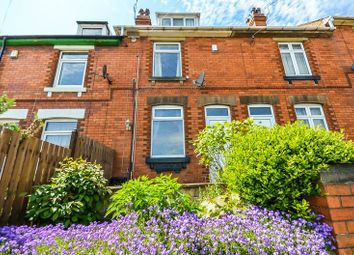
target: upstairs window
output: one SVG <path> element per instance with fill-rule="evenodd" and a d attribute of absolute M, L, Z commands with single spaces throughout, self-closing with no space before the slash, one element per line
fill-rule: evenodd
<path fill-rule="evenodd" d="M 185 138 L 184 129 L 183 108 L 179 106 L 157 106 L 153 107 L 152 116 L 152 124 L 151 153 L 151 157 L 159 158 L 176 157 L 185 157 Z"/>
<path fill-rule="evenodd" d="M 295 110 L 297 119 L 305 124 L 310 127 L 314 127 L 317 126 L 325 129 L 328 130 L 328 128 L 326 120 L 324 115 L 323 110 L 321 105 L 311 104 L 313 105 L 307 104 L 309 105 L 301 104 L 297 104 L 299 105 L 295 105 Z"/>
<path fill-rule="evenodd" d="M 56 76 L 54 84 L 56 86 L 83 86 L 88 56 L 87 52 L 61 52 L 60 57 L 58 64 Z"/>
<path fill-rule="evenodd" d="M 154 43 L 153 70 L 153 77 L 181 77 L 181 52 L 179 43 Z"/>
<path fill-rule="evenodd" d="M 302 76 L 311 75 L 310 67 L 308 61 L 306 57 L 305 51 L 302 43 L 279 43 L 279 47 L 283 64 L 286 76 Z"/>
<path fill-rule="evenodd" d="M 185 26 L 189 27 L 196 26 L 197 22 L 197 18 L 189 17 L 191 18 L 183 17 L 177 17 L 173 18 L 169 17 L 164 17 L 159 19 L 159 24 L 162 26 Z"/>
<path fill-rule="evenodd" d="M 103 28 L 82 28 L 82 35 L 92 35 L 94 36 L 103 35 Z"/>
<path fill-rule="evenodd" d="M 45 122 L 45 123 L 42 136 L 42 140 L 57 145 L 64 147 L 69 148 L 71 140 L 72 133 L 77 127 L 77 121 L 63 120 L 49 120 Z"/>
<path fill-rule="evenodd" d="M 206 106 L 205 109 L 205 113 L 206 125 L 213 125 L 218 122 L 222 124 L 226 122 L 231 121 L 230 112 L 230 110 L 228 106 L 213 105 L 214 106 Z"/>
<path fill-rule="evenodd" d="M 275 123 L 275 120 L 272 107 L 271 105 L 249 105 L 248 108 L 249 113 L 249 117 L 255 121 L 255 124 L 267 127 L 273 127 Z"/>

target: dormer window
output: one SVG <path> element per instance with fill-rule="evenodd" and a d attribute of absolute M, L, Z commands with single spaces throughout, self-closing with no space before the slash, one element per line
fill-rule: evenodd
<path fill-rule="evenodd" d="M 159 26 L 172 26 L 176 27 L 178 26 L 183 27 L 181 26 L 189 27 L 198 26 L 199 24 L 199 20 L 200 14 L 198 13 L 156 13 L 157 18 L 157 22 Z"/>
<path fill-rule="evenodd" d="M 77 33 L 78 35 L 87 36 L 106 36 L 111 34 L 107 22 L 98 22 L 92 21 L 94 22 L 88 21 L 77 21 L 78 27 Z"/>

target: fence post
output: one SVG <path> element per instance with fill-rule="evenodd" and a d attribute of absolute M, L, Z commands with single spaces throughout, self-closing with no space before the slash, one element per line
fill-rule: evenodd
<path fill-rule="evenodd" d="M 70 145 L 69 149 L 71 150 L 71 155 L 69 156 L 74 157 L 75 153 L 76 145 L 78 136 L 78 132 L 76 128 L 75 130 L 72 131 L 71 139 L 70 141 Z"/>

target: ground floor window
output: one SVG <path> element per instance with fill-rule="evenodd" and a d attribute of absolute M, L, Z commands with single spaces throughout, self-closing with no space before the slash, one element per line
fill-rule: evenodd
<path fill-rule="evenodd" d="M 205 109 L 205 113 L 206 125 L 213 125 L 218 122 L 223 124 L 225 122 L 231 121 L 230 110 L 228 106 L 218 105 L 213 105 L 211 106 L 206 106 Z"/>
<path fill-rule="evenodd" d="M 327 130 L 328 130 L 328 126 L 325 118 L 323 110 L 321 105 L 313 104 L 297 104 L 299 105 L 295 105 L 295 110 L 297 119 L 310 127 L 318 126 Z"/>
<path fill-rule="evenodd" d="M 185 157 L 185 139 L 184 128 L 183 107 L 179 106 L 155 106 L 152 110 L 152 122 L 151 153 L 151 157 L 166 157 Z"/>
<path fill-rule="evenodd" d="M 53 144 L 69 148 L 70 144 L 72 133 L 77 127 L 77 121 L 75 120 L 46 120 L 45 123 L 43 130 L 42 139 L 43 140 Z"/>
<path fill-rule="evenodd" d="M 255 121 L 255 124 L 267 127 L 273 127 L 275 123 L 275 120 L 272 106 L 270 105 L 264 105 L 258 104 L 260 105 L 249 105 L 248 107 L 249 117 Z"/>

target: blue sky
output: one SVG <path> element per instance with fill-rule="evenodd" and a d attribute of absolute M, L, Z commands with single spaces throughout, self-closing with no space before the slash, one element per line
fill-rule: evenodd
<path fill-rule="evenodd" d="M 76 20 L 103 20 L 108 21 L 110 25 L 131 25 L 134 23 L 133 18 L 133 6 L 136 0 L 0 0 L 0 34 L 18 35 L 25 34 L 72 34 L 76 33 Z M 139 0 L 138 8 L 150 8 L 152 15 L 153 24 L 155 21 L 154 11 L 169 11 L 173 12 L 184 11 L 201 12 L 201 25 L 245 25 L 245 20 L 252 6 L 261 7 L 267 15 L 269 25 L 294 25 L 328 16 L 354 16 L 354 4 L 353 0 Z"/>

